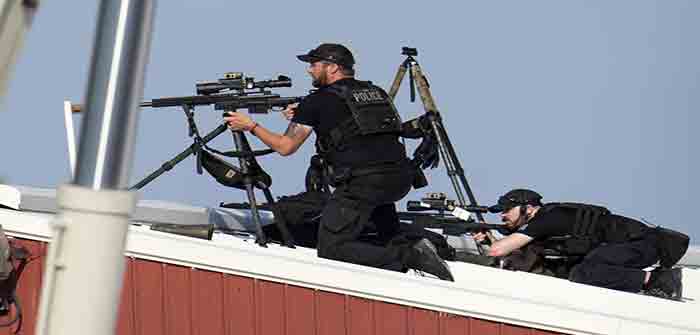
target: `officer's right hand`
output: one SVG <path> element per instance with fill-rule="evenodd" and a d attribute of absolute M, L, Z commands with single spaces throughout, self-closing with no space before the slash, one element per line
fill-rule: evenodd
<path fill-rule="evenodd" d="M 298 108 L 299 103 L 295 103 L 293 104 L 287 105 L 285 109 L 281 112 L 284 117 L 288 120 L 291 121 L 291 120 L 294 116 L 297 106 Z"/>
<path fill-rule="evenodd" d="M 473 239 L 478 243 L 481 243 L 485 241 L 487 237 L 485 233 L 481 232 L 479 232 L 472 235 Z"/>

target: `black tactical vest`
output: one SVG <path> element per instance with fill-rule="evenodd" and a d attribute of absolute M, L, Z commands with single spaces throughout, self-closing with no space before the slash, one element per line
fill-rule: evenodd
<path fill-rule="evenodd" d="M 635 220 L 612 214 L 606 207 L 579 203 L 548 203 L 543 206 L 542 210 L 546 212 L 555 208 L 561 208 L 573 214 L 575 219 L 571 235 L 567 236 L 549 237 L 544 243 L 547 248 L 555 249 L 567 255 L 584 255 L 596 247 L 604 243 L 621 243 L 641 238 L 647 230 L 645 225 Z"/>
<path fill-rule="evenodd" d="M 335 151 L 342 151 L 345 144 L 355 136 L 367 136 L 383 134 L 399 134 L 401 130 L 401 119 L 388 94 L 381 88 L 368 81 L 353 81 L 349 83 L 344 81 L 340 83 L 334 83 L 322 89 L 338 96 L 348 106 L 351 116 L 330 131 L 328 135 L 321 137 L 317 139 L 317 148 L 321 154 L 331 153 Z"/>

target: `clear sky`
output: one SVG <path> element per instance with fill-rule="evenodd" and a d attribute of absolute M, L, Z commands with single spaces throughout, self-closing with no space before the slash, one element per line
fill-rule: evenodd
<path fill-rule="evenodd" d="M 356 54 L 358 77 L 388 88 L 402 59 L 401 46 L 418 47 L 419 60 L 430 81 L 432 92 L 479 203 L 492 204 L 498 196 L 513 187 L 530 187 L 540 192 L 546 201 L 580 201 L 604 205 L 619 213 L 688 232 L 696 245 L 700 232 L 690 190 L 698 190 L 698 152 L 690 147 L 700 139 L 694 128 L 698 125 L 700 60 L 700 1 L 440 1 L 418 2 L 394 1 L 167 1 L 158 4 L 144 93 L 145 99 L 193 94 L 195 81 L 218 79 L 227 71 L 241 71 L 260 80 L 286 73 L 293 78 L 295 87 L 278 91 L 284 95 L 302 95 L 311 88 L 304 64 L 294 58 L 323 42 L 345 43 Z M 62 108 L 63 100 L 83 102 L 96 22 L 97 1 L 44 1 L 16 66 L 0 118 L 0 134 L 3 150 L 0 178 L 11 184 L 51 187 L 70 181 Z M 175 109 L 143 109 L 139 117 L 135 154 L 131 176 L 134 183 L 191 144 L 182 111 Z M 224 188 L 207 175 L 197 176 L 191 157 L 143 189 L 141 198 L 167 200 L 206 206 L 245 199 L 243 192 Z M 267 156 L 259 161 L 273 177 L 273 193 L 277 196 L 301 191 L 308 159 L 314 148 L 310 140 L 293 157 Z M 416 199 L 427 191 L 453 193 L 443 166 L 429 173 L 431 187 L 411 193 L 407 199 Z M 405 120 L 417 116 L 423 107 L 408 102 L 408 89 L 405 81 L 396 104 Z M 201 131 L 217 127 L 221 114 L 208 107 L 195 112 Z M 283 132 L 287 123 L 278 115 L 260 115 L 255 118 L 266 127 Z M 221 135 L 212 145 L 227 150 L 233 145 L 229 135 Z"/>

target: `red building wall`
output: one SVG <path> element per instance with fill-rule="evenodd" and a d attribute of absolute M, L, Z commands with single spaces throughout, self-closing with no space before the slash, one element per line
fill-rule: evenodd
<path fill-rule="evenodd" d="M 132 335 L 206 335 L 225 334 L 248 335 L 308 335 L 343 334 L 348 335 L 397 334 L 408 335 L 429 334 L 452 335 L 541 335 L 556 333 L 405 306 L 245 277 L 225 274 L 144 260 L 128 258 L 118 324 L 117 334 Z M 46 243 L 27 240 L 15 239 L 17 243 L 27 247 L 36 258 L 27 266 L 18 288 L 24 315 L 24 323 L 21 334 L 34 335 L 43 265 L 47 247 Z M 12 328 L 0 328 L 0 335 L 12 334 Z M 90 303 L 77 296 L 76 303 Z M 0 322 L 7 321 L 5 316 Z"/>

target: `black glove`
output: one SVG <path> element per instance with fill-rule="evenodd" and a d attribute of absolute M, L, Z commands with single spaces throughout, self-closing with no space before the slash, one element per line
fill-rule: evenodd
<path fill-rule="evenodd" d="M 414 152 L 412 161 L 416 167 L 417 165 L 422 169 L 431 168 L 435 168 L 439 166 L 439 159 L 440 161 L 437 139 L 431 134 L 426 136 L 425 136 L 419 145 Z"/>

